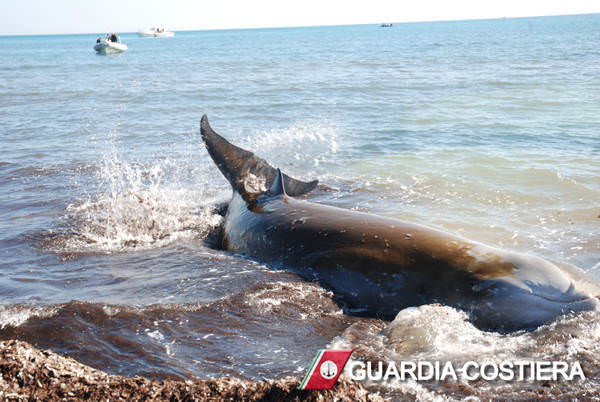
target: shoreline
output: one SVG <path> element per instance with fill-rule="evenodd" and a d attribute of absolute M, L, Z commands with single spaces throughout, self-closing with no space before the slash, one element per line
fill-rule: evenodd
<path fill-rule="evenodd" d="M 152 380 L 142 377 L 126 377 L 110 374 L 83 364 L 71 358 L 59 355 L 49 350 L 41 350 L 24 341 L 12 340 L 0 341 L 0 397 L 4 400 L 79 400 L 83 399 L 104 400 L 201 400 L 222 401 L 226 400 L 297 401 L 319 401 L 324 400 L 351 401 L 384 401 L 381 396 L 369 392 L 360 384 L 340 378 L 332 390 L 322 391 L 302 391 L 297 389 L 301 379 L 293 377 L 286 377 L 276 380 L 251 381 L 228 377 L 204 380 L 200 379 L 181 381 L 167 379 L 162 381 Z"/>

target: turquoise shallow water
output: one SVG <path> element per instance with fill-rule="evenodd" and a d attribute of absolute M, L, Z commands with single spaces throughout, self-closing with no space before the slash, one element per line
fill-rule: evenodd
<path fill-rule="evenodd" d="M 472 239 L 577 265 L 598 280 L 600 268 L 600 15 L 435 23 L 396 24 L 391 28 L 360 26 L 183 32 L 170 39 L 140 38 L 132 34 L 121 35 L 130 50 L 118 56 L 99 56 L 92 49 L 97 35 L 0 37 L 0 144 L 0 255 L 3 337 L 16 336 L 68 353 L 111 371 L 129 374 L 200 376 L 231 374 L 251 377 L 288 375 L 312 360 L 313 345 L 325 346 L 358 318 L 338 315 L 335 305 L 320 309 L 328 294 L 284 271 L 273 272 L 257 263 L 206 248 L 201 239 L 220 221 L 210 206 L 229 197 L 229 189 L 204 150 L 198 134 L 199 118 L 206 112 L 214 128 L 237 144 L 257 152 L 291 175 L 318 179 L 331 190 L 316 193 L 313 200 L 418 222 L 451 231 Z M 270 365 L 264 351 L 275 348 L 297 356 L 297 363 Z M 240 348 L 231 369 L 223 369 L 222 350 Z M 240 306 L 250 306 L 262 319 L 248 324 Z M 260 342 L 275 320 L 282 324 L 274 340 Z M 331 320 L 328 329 L 297 317 Z M 49 330 L 57 336 L 53 341 L 39 335 Z M 290 305 L 282 309 L 281 300 L 292 294 Z M 226 334 L 228 326 L 237 328 L 236 336 Z"/>

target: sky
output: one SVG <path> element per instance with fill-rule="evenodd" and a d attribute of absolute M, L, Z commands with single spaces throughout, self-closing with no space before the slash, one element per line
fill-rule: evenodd
<path fill-rule="evenodd" d="M 80 0 L 0 0 L 0 35 L 81 33 L 122 32 L 131 32 L 161 23 L 170 30 L 195 30 L 297 26 L 332 25 L 474 19 L 596 13 L 600 13 L 600 0 L 512 0 L 496 1 L 474 0 L 410 0 L 230 0 L 104 0 L 100 1 Z"/>

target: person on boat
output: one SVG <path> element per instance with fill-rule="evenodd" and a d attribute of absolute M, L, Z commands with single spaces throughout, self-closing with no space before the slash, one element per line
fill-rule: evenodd
<path fill-rule="evenodd" d="M 110 41 L 112 42 L 116 42 L 118 41 L 117 36 L 115 33 L 112 33 L 110 37 Z"/>
<path fill-rule="evenodd" d="M 98 37 L 96 43 L 100 43 L 101 41 L 101 37 Z"/>

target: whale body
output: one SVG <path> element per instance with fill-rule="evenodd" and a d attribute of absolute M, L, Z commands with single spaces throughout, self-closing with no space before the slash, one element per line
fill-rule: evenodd
<path fill-rule="evenodd" d="M 294 269 L 303 277 L 317 281 L 333 291 L 336 299 L 349 313 L 391 319 L 403 308 L 434 303 L 449 305 L 466 311 L 475 325 L 483 329 L 506 331 L 534 328 L 558 316 L 571 312 L 598 309 L 598 300 L 579 285 L 580 272 L 572 267 L 565 267 L 535 256 L 503 250 L 424 226 L 395 219 L 330 206 L 295 198 L 311 191 L 317 186 L 318 181 L 304 182 L 287 176 L 253 153 L 231 144 L 210 127 L 207 117 L 202 116 L 201 133 L 208 152 L 233 189 L 233 195 L 227 209 L 219 243 L 222 249 L 248 256 L 263 262 Z"/>

